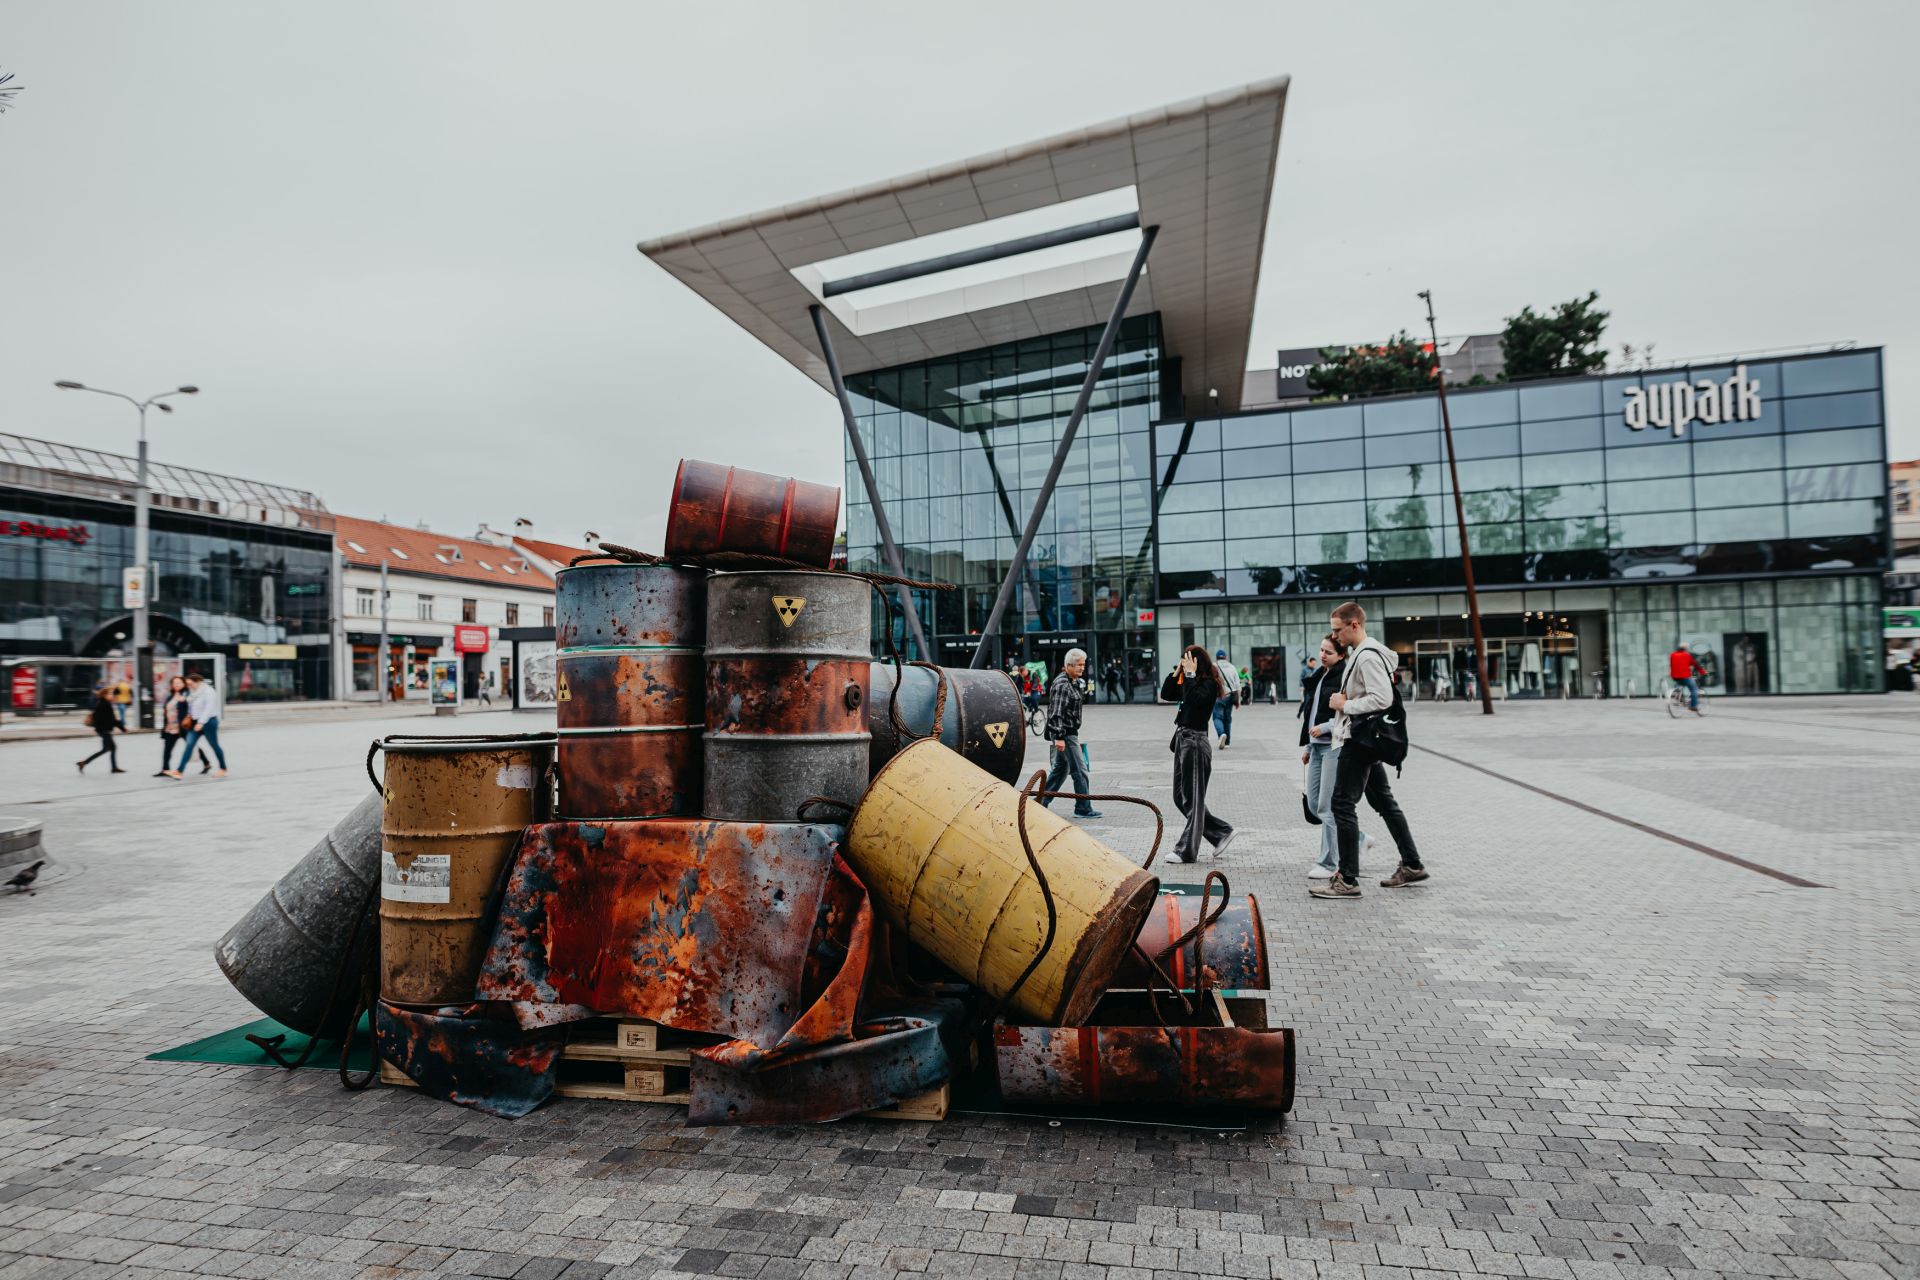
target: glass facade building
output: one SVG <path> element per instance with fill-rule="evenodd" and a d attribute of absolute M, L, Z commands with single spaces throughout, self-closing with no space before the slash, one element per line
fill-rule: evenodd
<path fill-rule="evenodd" d="M 1658 686 L 1675 643 L 1694 648 L 1715 692 L 1790 693 L 1877 691 L 1880 578 L 1890 560 L 1880 351 L 1854 350 L 1718 365 L 1452 389 L 1448 396 L 1469 540 L 1486 623 L 1490 685 L 1506 698 L 1648 693 Z M 1360 598 L 1426 697 L 1466 695 L 1473 666 L 1438 396 L 1427 394 L 1197 418 L 1165 416 L 1157 326 L 1151 316 L 1129 320 L 1035 542 L 1032 569 L 1001 629 L 999 656 L 1046 657 L 1070 640 L 1092 650 L 1097 669 L 1122 656 L 1138 690 L 1188 641 L 1226 650 L 1284 697 L 1337 599 Z M 924 624 L 944 663 L 963 662 L 1036 495 L 1099 331 L 1089 329 L 848 379 L 908 573 L 962 584 L 921 603 Z M 848 465 L 848 542 L 854 566 L 881 566 L 858 472 Z M 1653 405 L 1652 421 L 1634 426 L 1634 404 Z"/>

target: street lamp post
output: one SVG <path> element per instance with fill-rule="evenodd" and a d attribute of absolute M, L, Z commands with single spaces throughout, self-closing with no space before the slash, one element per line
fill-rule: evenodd
<path fill-rule="evenodd" d="M 149 623 L 149 598 L 153 595 L 149 559 L 149 521 L 148 448 L 145 424 L 146 411 L 151 407 L 170 414 L 173 406 L 160 402 L 174 395 L 199 393 L 198 386 L 187 385 L 140 400 L 124 394 L 63 380 L 54 384 L 57 388 L 89 391 L 122 399 L 133 405 L 139 413 L 139 433 L 137 454 L 134 567 L 140 570 L 141 592 L 132 616 L 136 669 L 135 682 L 139 728 L 152 728 L 155 722 L 152 695 L 153 659 Z"/>

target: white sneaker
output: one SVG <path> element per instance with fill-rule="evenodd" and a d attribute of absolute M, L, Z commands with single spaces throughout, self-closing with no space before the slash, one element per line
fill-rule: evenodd
<path fill-rule="evenodd" d="M 1334 875 L 1333 871 L 1315 864 L 1308 872 L 1308 879 L 1313 880 L 1324 880 L 1329 879 Z"/>

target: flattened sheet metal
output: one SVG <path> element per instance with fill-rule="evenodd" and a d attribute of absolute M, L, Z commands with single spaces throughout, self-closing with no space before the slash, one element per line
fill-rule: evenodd
<path fill-rule="evenodd" d="M 1266 940 L 1256 896 L 1248 894 L 1231 899 L 1218 919 L 1205 931 L 1201 956 L 1207 969 L 1206 986 L 1212 989 L 1265 991 L 1271 987 Z M 1137 938 L 1137 948 L 1151 957 L 1158 957 L 1174 938 L 1183 936 L 1198 923 L 1203 899 L 1198 886 L 1164 886 Z M 1200 986 L 1193 940 L 1160 961 L 1161 968 L 1182 990 L 1195 990 Z M 1149 971 L 1134 951 L 1125 954 L 1110 986 L 1114 988 L 1141 988 L 1148 985 Z M 1220 909 L 1218 895 L 1209 911 Z"/>
<path fill-rule="evenodd" d="M 852 1040 L 774 1057 L 752 1070 L 740 1070 L 712 1061 L 702 1053 L 692 1056 L 689 1125 L 815 1123 L 829 1121 L 905 1101 L 948 1081 L 952 1069 L 938 1022 L 903 1014 L 860 1024 Z"/>
<path fill-rule="evenodd" d="M 505 1118 L 521 1117 L 541 1105 L 554 1091 L 565 1039 L 564 1030 L 524 1030 L 482 1005 L 458 1005 L 429 1009 L 408 1009 L 378 1000 L 374 1020 L 375 1041 L 380 1056 L 403 1071 L 431 1096 Z"/>
<path fill-rule="evenodd" d="M 705 572 L 700 570 L 668 565 L 596 563 L 561 569 L 555 576 L 555 611 L 556 645 L 559 650 L 636 646 L 664 646 L 699 649 L 705 641 Z"/>
<path fill-rule="evenodd" d="M 838 826 L 791 823 L 739 823 L 662 819 L 605 823 L 557 823 L 531 827 L 508 883 L 477 988 L 479 999 L 586 1005 L 604 1014 L 643 1017 L 677 1029 L 727 1035 L 760 1046 L 775 1046 L 807 1010 L 806 975 L 817 920 L 843 832 Z"/>

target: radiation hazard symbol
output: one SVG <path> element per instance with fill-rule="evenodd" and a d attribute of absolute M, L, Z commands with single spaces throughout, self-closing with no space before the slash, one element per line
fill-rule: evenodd
<path fill-rule="evenodd" d="M 1003 747 L 1009 728 L 1009 722 L 994 722 L 983 725 L 986 733 L 995 748 Z"/>
<path fill-rule="evenodd" d="M 571 700 L 570 686 L 563 672 L 558 676 L 556 697 L 558 701 L 565 702 Z"/>
<path fill-rule="evenodd" d="M 806 598 L 778 595 L 773 595 L 772 600 L 777 614 L 785 627 L 791 627 L 807 603 Z"/>

